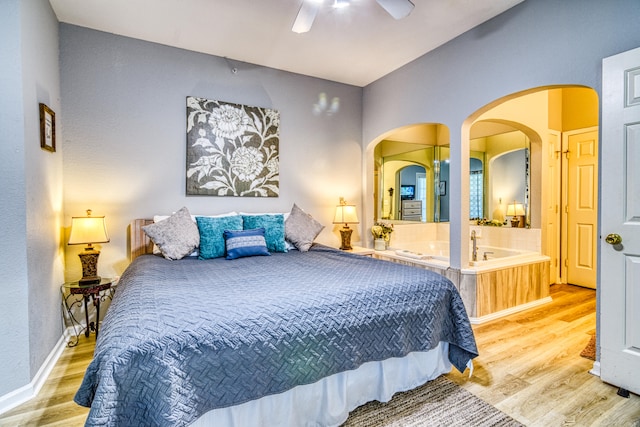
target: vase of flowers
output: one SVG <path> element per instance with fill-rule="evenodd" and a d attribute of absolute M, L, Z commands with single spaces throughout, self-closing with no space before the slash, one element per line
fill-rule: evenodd
<path fill-rule="evenodd" d="M 390 238 L 393 231 L 393 224 L 389 224 L 382 222 L 376 222 L 371 229 L 372 234 L 374 238 L 374 250 L 384 250 L 388 249 L 389 245 Z"/>

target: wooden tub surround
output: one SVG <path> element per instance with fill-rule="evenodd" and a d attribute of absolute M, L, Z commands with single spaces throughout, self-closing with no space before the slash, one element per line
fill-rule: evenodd
<path fill-rule="evenodd" d="M 405 258 L 386 251 L 374 253 L 374 257 L 402 264 L 415 266 L 436 272 L 446 277 L 452 281 L 460 293 L 472 324 L 479 324 L 546 303 L 551 302 L 549 276 L 549 258 L 541 255 L 536 255 L 509 265 L 494 265 L 486 267 L 473 267 L 459 270 L 450 268 L 445 262 L 433 262 Z"/>
<path fill-rule="evenodd" d="M 489 320 L 551 301 L 549 290 L 549 260 L 506 267 L 500 269 L 483 272 L 479 271 L 462 270 L 460 287 L 467 286 L 475 289 L 475 304 L 474 309 L 470 315 L 473 323 L 483 323 Z"/>

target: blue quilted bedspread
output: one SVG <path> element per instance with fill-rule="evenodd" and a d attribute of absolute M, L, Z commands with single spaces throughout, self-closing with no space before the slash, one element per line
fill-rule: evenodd
<path fill-rule="evenodd" d="M 151 255 L 139 257 L 123 273 L 111 306 L 103 322 L 94 356 L 75 399 L 78 404 L 92 407 L 86 425 L 187 425 L 209 410 L 233 405 L 316 381 L 329 375 L 356 368 L 365 362 L 403 356 L 410 352 L 433 349 L 441 340 L 449 343 L 449 359 L 462 372 L 468 361 L 478 355 L 475 340 L 460 296 L 450 281 L 430 271 L 358 256 L 316 245 L 308 252 L 275 253 L 268 257 L 250 257 L 231 261 L 221 258 L 204 261 L 192 258 L 174 261 Z"/>

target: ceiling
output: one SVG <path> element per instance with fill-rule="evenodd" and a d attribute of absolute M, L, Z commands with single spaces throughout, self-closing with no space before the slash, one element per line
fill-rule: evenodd
<path fill-rule="evenodd" d="M 332 7 L 333 0 L 324 0 L 310 32 L 299 34 L 290 31 L 303 0 L 49 0 L 59 21 L 111 33 L 269 67 L 358 86 L 365 86 L 524 0 L 413 0 L 415 7 L 407 18 L 395 20 L 380 7 L 375 0 L 352 0 L 349 7 L 338 9 Z"/>

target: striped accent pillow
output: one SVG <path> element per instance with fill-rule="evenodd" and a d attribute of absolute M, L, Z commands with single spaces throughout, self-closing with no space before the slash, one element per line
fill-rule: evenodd
<path fill-rule="evenodd" d="M 256 228 L 258 229 L 240 230 L 225 230 L 223 234 L 225 240 L 226 250 L 226 259 L 230 260 L 243 257 L 258 256 L 269 256 L 270 254 L 267 248 L 265 237 L 265 228 Z"/>

